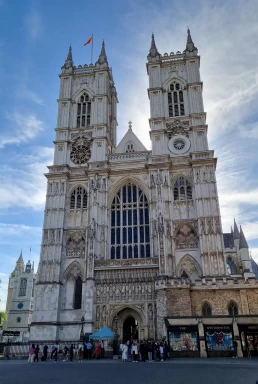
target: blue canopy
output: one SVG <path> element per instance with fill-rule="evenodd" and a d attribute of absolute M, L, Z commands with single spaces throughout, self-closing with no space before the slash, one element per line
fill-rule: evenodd
<path fill-rule="evenodd" d="M 95 333 L 89 336 L 89 339 L 110 339 L 114 338 L 114 334 L 108 327 L 104 326 L 104 327 Z"/>

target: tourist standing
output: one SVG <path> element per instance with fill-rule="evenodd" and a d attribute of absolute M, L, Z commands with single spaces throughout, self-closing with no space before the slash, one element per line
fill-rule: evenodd
<path fill-rule="evenodd" d="M 101 357 L 101 342 L 99 342 L 97 346 L 97 358 L 100 359 Z"/>
<path fill-rule="evenodd" d="M 66 344 L 63 350 L 63 361 L 67 361 L 68 359 L 67 355 L 68 351 L 68 346 L 67 348 Z"/>
<path fill-rule="evenodd" d="M 105 351 L 104 348 L 104 342 L 102 339 L 101 344 L 101 358 L 104 358 Z"/>
<path fill-rule="evenodd" d="M 79 345 L 78 349 L 79 347 L 78 354 L 79 362 L 82 362 L 83 358 L 83 345 L 81 344 L 79 344 Z"/>
<path fill-rule="evenodd" d="M 122 362 L 126 362 L 128 358 L 128 346 L 125 342 L 122 346 Z"/>
<path fill-rule="evenodd" d="M 151 362 L 152 362 L 152 345 L 150 341 L 148 341 L 147 347 L 148 357 L 148 361 Z"/>
<path fill-rule="evenodd" d="M 237 358 L 237 348 L 238 344 L 236 340 L 233 340 L 233 358 Z"/>
<path fill-rule="evenodd" d="M 72 343 L 69 350 L 70 356 L 70 362 L 73 361 L 74 350 L 74 346 Z"/>
<path fill-rule="evenodd" d="M 133 362 L 138 362 L 138 347 L 136 342 L 134 342 L 132 346 L 133 358 Z"/>
<path fill-rule="evenodd" d="M 40 349 L 38 344 L 35 349 L 35 356 L 34 361 L 37 362 L 35 361 L 39 362 L 39 358 L 38 357 Z"/>
<path fill-rule="evenodd" d="M 53 343 L 51 346 L 51 353 L 50 360 L 52 360 L 54 351 L 55 350 L 55 346 Z"/>
<path fill-rule="evenodd" d="M 90 359 L 91 361 L 92 357 L 92 343 L 91 345 L 90 340 L 86 345 L 87 351 L 86 349 L 87 354 L 86 356 L 87 360 Z"/>
<path fill-rule="evenodd" d="M 159 348 L 160 354 L 160 361 L 163 361 L 164 353 L 164 348 L 162 343 L 161 343 Z"/>
<path fill-rule="evenodd" d="M 43 350 L 43 357 L 42 361 L 46 361 L 47 360 L 48 346 L 46 345 L 44 345 Z"/>
<path fill-rule="evenodd" d="M 28 363 L 33 363 L 35 358 L 35 346 L 33 343 L 31 347 L 29 350 L 29 354 Z"/>

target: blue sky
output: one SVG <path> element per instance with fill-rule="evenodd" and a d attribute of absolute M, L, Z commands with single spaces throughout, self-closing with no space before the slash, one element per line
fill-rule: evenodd
<path fill-rule="evenodd" d="M 160 52 L 182 51 L 185 47 L 187 25 L 191 29 L 192 37 L 201 57 L 201 77 L 204 84 L 204 102 L 209 128 L 209 143 L 218 158 L 217 177 L 224 231 L 229 231 L 234 216 L 243 227 L 253 256 L 258 261 L 258 125 L 257 121 L 258 71 L 258 26 L 257 22 L 258 2 L 234 0 L 223 1 L 195 0 L 176 1 L 172 0 L 102 1 L 97 2 L 57 0 L 0 0 L 0 158 L 1 162 L 0 183 L 0 278 L 2 282 L 0 307 L 5 308 L 6 291 L 8 278 L 22 247 L 25 260 L 30 257 L 37 263 L 39 257 L 45 197 L 46 181 L 43 174 L 47 172 L 46 166 L 52 163 L 57 113 L 57 101 L 59 90 L 59 80 L 58 75 L 67 55 L 69 44 L 72 44 L 75 65 L 90 63 L 90 47 L 82 45 L 94 33 L 94 62 L 96 62 L 104 37 L 109 63 L 112 67 L 119 98 L 118 111 L 118 141 L 127 130 L 127 122 L 132 119 L 134 131 L 148 148 L 150 148 L 148 128 L 149 106 L 147 94 L 148 81 L 145 64 L 150 44 L 151 32 L 155 33 L 156 44 Z"/>

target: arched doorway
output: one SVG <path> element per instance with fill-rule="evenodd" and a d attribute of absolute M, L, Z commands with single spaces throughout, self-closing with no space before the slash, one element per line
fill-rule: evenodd
<path fill-rule="evenodd" d="M 121 341 L 125 341 L 129 340 L 133 338 L 140 340 L 148 337 L 148 330 L 145 324 L 144 314 L 139 312 L 138 308 L 134 310 L 133 306 L 131 307 L 123 307 L 119 310 L 118 308 L 115 314 L 113 314 L 111 324 L 111 329 L 117 334 L 119 334 Z"/>
<path fill-rule="evenodd" d="M 134 317 L 130 316 L 124 320 L 123 327 L 123 341 L 125 341 L 133 339 L 137 339 L 139 338 L 138 327 L 138 323 L 136 319 Z"/>

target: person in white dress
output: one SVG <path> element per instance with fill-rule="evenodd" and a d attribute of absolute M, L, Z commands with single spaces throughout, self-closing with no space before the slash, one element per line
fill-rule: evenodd
<path fill-rule="evenodd" d="M 126 362 L 127 361 L 128 347 L 126 343 L 124 343 L 122 347 L 122 362 Z"/>

